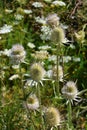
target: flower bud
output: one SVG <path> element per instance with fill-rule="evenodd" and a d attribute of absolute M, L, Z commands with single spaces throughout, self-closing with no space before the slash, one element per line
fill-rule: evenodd
<path fill-rule="evenodd" d="M 33 94 L 29 96 L 26 103 L 25 101 L 24 103 L 24 107 L 32 110 L 37 110 L 39 107 L 39 101 L 35 94 Z"/>
<path fill-rule="evenodd" d="M 45 118 L 47 125 L 51 127 L 55 126 L 60 125 L 60 115 L 59 111 L 55 108 L 53 107 L 49 107 L 45 113 Z"/>
<path fill-rule="evenodd" d="M 58 26 L 59 27 L 55 27 L 52 32 L 51 35 L 51 41 L 55 43 L 63 43 L 65 38 L 65 34 L 63 29 L 62 28 Z"/>
<path fill-rule="evenodd" d="M 14 64 L 18 64 L 24 61 L 26 54 L 26 53 L 22 45 L 18 44 L 17 44 L 13 45 L 13 46 L 10 52 L 9 56 L 11 60 L 11 63 Z"/>
<path fill-rule="evenodd" d="M 41 65 L 40 63 L 34 63 L 30 68 L 30 75 L 33 80 L 37 82 L 38 82 L 42 80 L 45 74 L 45 70 L 44 69 Z"/>

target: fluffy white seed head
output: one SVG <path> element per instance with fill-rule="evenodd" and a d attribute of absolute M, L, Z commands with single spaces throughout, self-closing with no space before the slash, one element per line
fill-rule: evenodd
<path fill-rule="evenodd" d="M 49 14 L 46 19 L 47 24 L 51 26 L 51 27 L 55 27 L 59 25 L 59 16 L 58 18 L 57 14 L 53 13 L 55 14 Z"/>
<path fill-rule="evenodd" d="M 45 71 L 41 64 L 39 63 L 35 63 L 31 65 L 30 70 L 30 75 L 32 79 L 33 80 L 37 82 L 41 81 L 44 77 L 45 73 Z"/>
<path fill-rule="evenodd" d="M 51 35 L 51 41 L 55 43 L 63 43 L 65 38 L 65 33 L 63 29 L 59 26 L 57 27 L 55 27 L 52 32 Z"/>
<path fill-rule="evenodd" d="M 13 45 L 13 47 L 11 49 L 9 57 L 10 57 L 11 61 L 11 63 L 16 64 L 18 64 L 24 61 L 26 54 L 26 53 L 23 46 L 19 44 L 17 44 Z"/>
<path fill-rule="evenodd" d="M 24 103 L 24 107 L 32 110 L 37 110 L 39 107 L 39 101 L 35 94 L 33 94 L 29 96 L 26 103 L 25 101 Z"/>
<path fill-rule="evenodd" d="M 45 115 L 45 117 L 47 125 L 51 127 L 60 125 L 60 115 L 59 111 L 55 108 L 54 107 L 50 107 L 46 110 Z"/>
<path fill-rule="evenodd" d="M 64 85 L 63 89 L 62 87 L 62 93 L 65 97 L 66 98 L 70 100 L 74 100 L 77 96 L 78 92 L 77 88 L 76 83 L 72 81 L 69 81 L 65 84 L 67 85 Z"/>

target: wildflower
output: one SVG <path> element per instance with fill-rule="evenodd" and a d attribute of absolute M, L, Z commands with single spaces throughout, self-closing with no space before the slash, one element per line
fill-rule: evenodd
<path fill-rule="evenodd" d="M 56 0 L 52 2 L 52 5 L 59 6 L 66 6 L 65 2 L 61 1 L 58 1 Z"/>
<path fill-rule="evenodd" d="M 10 52 L 10 49 L 5 49 L 4 51 L 0 51 L 0 56 L 5 55 L 5 56 L 9 56 Z"/>
<path fill-rule="evenodd" d="M 53 107 L 49 107 L 46 111 L 45 113 L 45 117 L 46 123 L 48 126 L 52 127 L 60 125 L 60 115 L 59 111 L 55 108 Z"/>
<path fill-rule="evenodd" d="M 35 17 L 36 22 L 40 23 L 41 24 L 46 24 L 46 22 L 43 16 L 41 19 L 38 15 L 38 17 Z"/>
<path fill-rule="evenodd" d="M 15 17 L 16 20 L 21 20 L 25 17 L 24 16 L 20 14 L 16 14 Z"/>
<path fill-rule="evenodd" d="M 78 101 L 77 100 L 77 98 L 76 100 L 78 93 L 78 92 L 77 88 L 76 83 L 72 81 L 68 81 L 63 87 L 62 89 L 62 93 L 65 97 L 66 98 L 71 101 L 74 100 Z"/>
<path fill-rule="evenodd" d="M 52 75 L 53 73 L 51 69 L 46 72 L 46 77 L 51 78 L 52 78 Z"/>
<path fill-rule="evenodd" d="M 73 57 L 73 61 L 76 62 L 80 62 L 81 61 L 80 57 Z"/>
<path fill-rule="evenodd" d="M 41 28 L 41 32 L 40 36 L 42 40 L 46 40 L 44 41 L 50 40 L 52 29 L 50 27 L 46 26 L 42 26 Z"/>
<path fill-rule="evenodd" d="M 58 73 L 59 81 L 63 81 L 63 70 L 62 66 L 59 65 L 58 68 Z M 54 66 L 52 70 L 52 77 L 55 81 L 57 77 L 57 66 Z"/>
<path fill-rule="evenodd" d="M 19 67 L 19 63 L 18 65 L 12 65 L 12 68 L 15 69 L 19 69 L 20 65 Z"/>
<path fill-rule="evenodd" d="M 34 6 L 36 8 L 44 7 L 42 6 L 44 5 L 40 2 L 35 2 L 31 5 Z"/>
<path fill-rule="evenodd" d="M 39 49 L 42 50 L 46 50 L 51 49 L 51 46 L 45 45 L 44 46 L 40 46 Z"/>
<path fill-rule="evenodd" d="M 51 27 L 55 27 L 59 25 L 59 16 L 58 18 L 57 14 L 49 14 L 46 19 L 47 24 L 51 26 Z"/>
<path fill-rule="evenodd" d="M 24 9 L 24 13 L 27 14 L 31 14 L 32 12 L 32 10 L 30 10 Z"/>
<path fill-rule="evenodd" d="M 36 58 L 34 59 L 43 60 L 48 58 L 48 52 L 43 50 L 39 51 L 36 51 L 35 54 L 32 55 Z"/>
<path fill-rule="evenodd" d="M 59 27 L 55 27 L 52 32 L 51 35 L 51 41 L 57 43 L 63 43 L 63 42 L 65 38 L 65 32 L 64 31 L 61 27 L 57 26 Z"/>
<path fill-rule="evenodd" d="M 35 45 L 32 43 L 30 42 L 26 45 L 29 47 L 33 49 L 34 47 L 35 49 Z"/>
<path fill-rule="evenodd" d="M 31 79 L 28 79 L 25 83 L 24 89 L 25 88 L 29 87 L 27 86 L 32 87 L 37 85 L 36 82 Z M 28 74 L 28 76 L 29 76 L 29 75 Z"/>
<path fill-rule="evenodd" d="M 30 75 L 32 79 L 33 80 L 37 82 L 41 81 L 44 77 L 45 73 L 45 71 L 43 67 L 42 67 L 40 63 L 34 63 L 30 68 Z"/>
<path fill-rule="evenodd" d="M 16 64 L 20 64 L 18 63 L 24 62 L 24 61 L 26 54 L 26 53 L 22 45 L 18 44 L 17 44 L 13 45 L 13 47 L 11 49 L 11 51 L 9 56 L 11 60 L 11 63 Z"/>
<path fill-rule="evenodd" d="M 9 25 L 5 24 L 4 26 L 0 28 L 0 34 L 6 34 L 12 31 L 13 30 L 11 25 Z"/>
<path fill-rule="evenodd" d="M 66 63 L 67 63 L 72 60 L 72 57 L 70 56 L 63 56 L 63 62 Z M 62 62 L 61 58 L 60 61 L 61 62 Z"/>
<path fill-rule="evenodd" d="M 24 102 L 24 107 L 29 109 L 32 110 L 37 110 L 39 107 L 39 101 L 35 94 L 32 94 L 28 97 L 27 102 Z"/>
<path fill-rule="evenodd" d="M 56 55 L 51 55 L 48 60 L 51 61 L 57 62 L 56 61 Z"/>

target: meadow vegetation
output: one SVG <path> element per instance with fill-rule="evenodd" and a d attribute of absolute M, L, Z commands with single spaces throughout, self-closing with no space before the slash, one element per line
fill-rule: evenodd
<path fill-rule="evenodd" d="M 87 66 L 87 0 L 68 0 L 64 1 L 54 0 L 36 0 L 38 1 L 30 0 L 0 0 L 0 130 L 87 130 Z"/>

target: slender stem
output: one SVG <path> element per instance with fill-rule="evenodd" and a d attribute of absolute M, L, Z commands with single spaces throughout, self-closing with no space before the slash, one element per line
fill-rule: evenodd
<path fill-rule="evenodd" d="M 36 130 L 37 128 L 32 117 L 31 113 L 29 109 L 26 101 L 25 100 L 27 111 L 27 117 L 30 118 L 31 121 L 33 125 L 33 130 Z"/>
<path fill-rule="evenodd" d="M 53 89 L 54 95 L 56 98 L 57 95 L 56 94 L 55 83 L 53 83 Z"/>
<path fill-rule="evenodd" d="M 62 65 L 63 71 L 63 75 L 62 79 L 63 81 L 62 82 L 64 87 L 64 61 L 63 57 L 64 55 L 63 50 L 62 48 L 61 53 Z"/>
<path fill-rule="evenodd" d="M 42 125 L 42 130 L 45 130 L 45 128 L 43 116 L 41 104 L 41 96 L 39 82 L 37 86 L 37 91 L 39 100 L 40 108 L 41 119 Z"/>
<path fill-rule="evenodd" d="M 71 101 L 69 101 L 68 104 L 68 122 L 69 128 L 67 129 L 71 130 L 69 129 L 72 128 L 72 110 Z"/>
<path fill-rule="evenodd" d="M 60 43 L 58 43 L 57 46 L 56 54 L 57 62 L 57 72 L 56 85 L 58 96 L 58 98 L 60 94 L 59 93 L 59 62 L 60 50 Z"/>
<path fill-rule="evenodd" d="M 24 101 L 25 101 L 26 106 L 27 110 L 26 108 L 27 113 L 27 117 L 30 118 L 33 125 L 33 130 L 36 130 L 37 128 L 34 122 L 31 114 L 27 104 L 26 97 L 25 89 L 23 83 L 23 75 L 21 71 L 21 66 L 20 64 L 19 71 L 20 76 L 21 80 L 21 83 L 20 84 L 22 89 Z"/>

